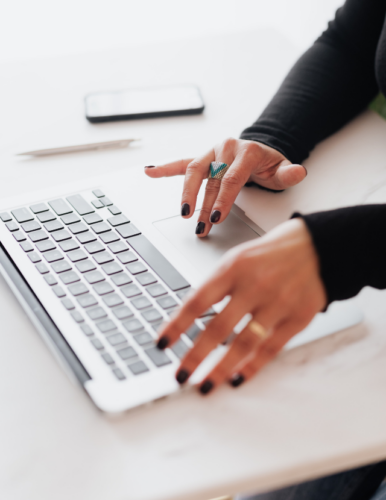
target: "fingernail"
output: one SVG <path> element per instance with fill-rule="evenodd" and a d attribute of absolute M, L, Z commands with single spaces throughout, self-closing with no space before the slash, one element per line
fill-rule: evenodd
<path fill-rule="evenodd" d="M 216 223 L 220 220 L 221 216 L 221 212 L 217 210 L 213 211 L 210 217 L 210 222 L 212 223 Z"/>
<path fill-rule="evenodd" d="M 308 171 L 307 171 L 306 167 L 305 167 L 302 165 L 305 170 L 306 173 L 306 177 L 308 175 Z"/>
<path fill-rule="evenodd" d="M 151 166 L 146 166 L 143 168 L 155 168 L 155 166 L 153 165 L 149 165 Z"/>
<path fill-rule="evenodd" d="M 176 376 L 176 380 L 177 380 L 179 384 L 184 384 L 187 380 L 189 377 L 189 373 L 188 371 L 184 369 L 180 369 L 177 374 Z"/>
<path fill-rule="evenodd" d="M 167 337 L 163 337 L 159 339 L 157 344 L 157 348 L 161 350 L 165 349 L 169 343 L 169 339 Z"/>
<path fill-rule="evenodd" d="M 197 226 L 196 227 L 195 234 L 202 234 L 204 232 L 205 228 L 205 223 L 203 222 L 198 222 Z"/>
<path fill-rule="evenodd" d="M 190 214 L 190 205 L 186 203 L 184 203 L 181 207 L 181 214 L 182 216 L 186 216 Z"/>
<path fill-rule="evenodd" d="M 244 376 L 240 374 L 235 374 L 232 378 L 230 382 L 231 386 L 236 388 L 237 387 L 241 385 L 245 380 Z"/>
<path fill-rule="evenodd" d="M 200 387 L 199 390 L 203 395 L 207 394 L 212 390 L 214 385 L 213 384 L 210 380 L 206 380 Z"/>

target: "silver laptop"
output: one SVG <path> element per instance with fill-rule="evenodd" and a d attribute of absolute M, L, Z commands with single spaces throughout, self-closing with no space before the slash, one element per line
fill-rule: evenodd
<path fill-rule="evenodd" d="M 209 275 L 221 256 L 231 247 L 262 235 L 264 231 L 252 221 L 235 205 L 226 221 L 213 229 L 208 239 L 198 239 L 194 233 L 196 216 L 187 221 L 178 216 L 182 180 L 174 179 L 153 180 L 146 177 L 142 168 L 131 168 L 101 179 L 81 182 L 18 198 L 2 205 L 0 217 L 0 270 L 36 327 L 67 371 L 86 391 L 98 408 L 109 413 L 120 412 L 167 396 L 181 390 L 174 377 L 178 364 L 216 312 L 216 304 L 185 332 L 177 344 L 164 351 L 157 350 L 155 343 L 158 329 L 180 305 L 186 295 Z M 310 326 L 288 345 L 293 347 L 350 326 L 361 320 L 361 313 L 349 304 L 339 304 L 330 309 L 328 313 L 317 317 Z M 191 386 L 206 373 L 226 350 L 226 346 L 219 346 L 192 378 Z"/>

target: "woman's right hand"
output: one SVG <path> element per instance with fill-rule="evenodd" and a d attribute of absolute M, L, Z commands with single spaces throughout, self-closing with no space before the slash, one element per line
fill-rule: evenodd
<path fill-rule="evenodd" d="M 185 175 L 185 179 L 181 204 L 181 214 L 185 219 L 193 216 L 195 209 L 197 197 L 202 183 L 208 176 L 210 163 L 214 161 L 224 162 L 230 167 L 221 181 L 217 179 L 209 179 L 206 186 L 204 201 L 197 221 L 196 234 L 200 237 L 206 237 L 213 225 L 223 222 L 229 213 L 241 189 L 249 180 L 267 188 L 279 191 L 295 185 L 302 181 L 308 173 L 303 166 L 293 164 L 277 151 L 261 143 L 239 139 L 228 139 L 211 149 L 205 156 L 194 159 L 185 159 L 159 166 L 145 167 L 146 174 L 150 177 L 155 178 L 179 175 Z"/>

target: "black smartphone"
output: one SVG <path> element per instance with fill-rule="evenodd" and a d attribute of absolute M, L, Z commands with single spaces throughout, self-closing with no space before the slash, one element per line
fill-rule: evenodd
<path fill-rule="evenodd" d="M 196 86 L 188 85 L 180 85 L 176 86 L 153 87 L 138 89 L 130 89 L 112 92 L 101 92 L 88 94 L 85 98 L 85 105 L 86 117 L 90 122 L 95 123 L 111 121 L 186 115 L 198 114 L 203 112 L 204 108 L 204 103 L 199 90 Z"/>

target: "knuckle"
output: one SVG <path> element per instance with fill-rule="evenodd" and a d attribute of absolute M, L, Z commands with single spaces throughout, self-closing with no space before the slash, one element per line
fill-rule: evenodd
<path fill-rule="evenodd" d="M 237 144 L 237 140 L 231 137 L 228 138 L 223 141 L 222 146 L 222 148 L 224 152 L 234 151 L 233 150 Z"/>
<path fill-rule="evenodd" d="M 219 190 L 220 184 L 219 182 L 213 182 L 213 179 L 211 182 L 207 182 L 205 190 L 205 193 L 209 195 L 217 194 Z"/>
<path fill-rule="evenodd" d="M 240 355 L 245 355 L 251 353 L 255 348 L 255 339 L 249 335 L 242 335 L 240 334 L 236 339 L 234 343 L 235 348 Z"/>
<path fill-rule="evenodd" d="M 260 349 L 260 354 L 267 358 L 273 358 L 279 352 L 280 348 L 279 346 L 272 342 L 267 342 L 263 344 L 262 345 Z"/>
<path fill-rule="evenodd" d="M 226 175 L 224 177 L 222 181 L 223 186 L 227 188 L 231 188 L 241 186 L 242 183 L 243 185 L 243 181 L 241 173 L 235 170 L 230 169 Z"/>
<path fill-rule="evenodd" d="M 200 163 L 198 159 L 194 159 L 188 164 L 187 169 L 187 173 L 193 172 L 200 167 Z"/>

